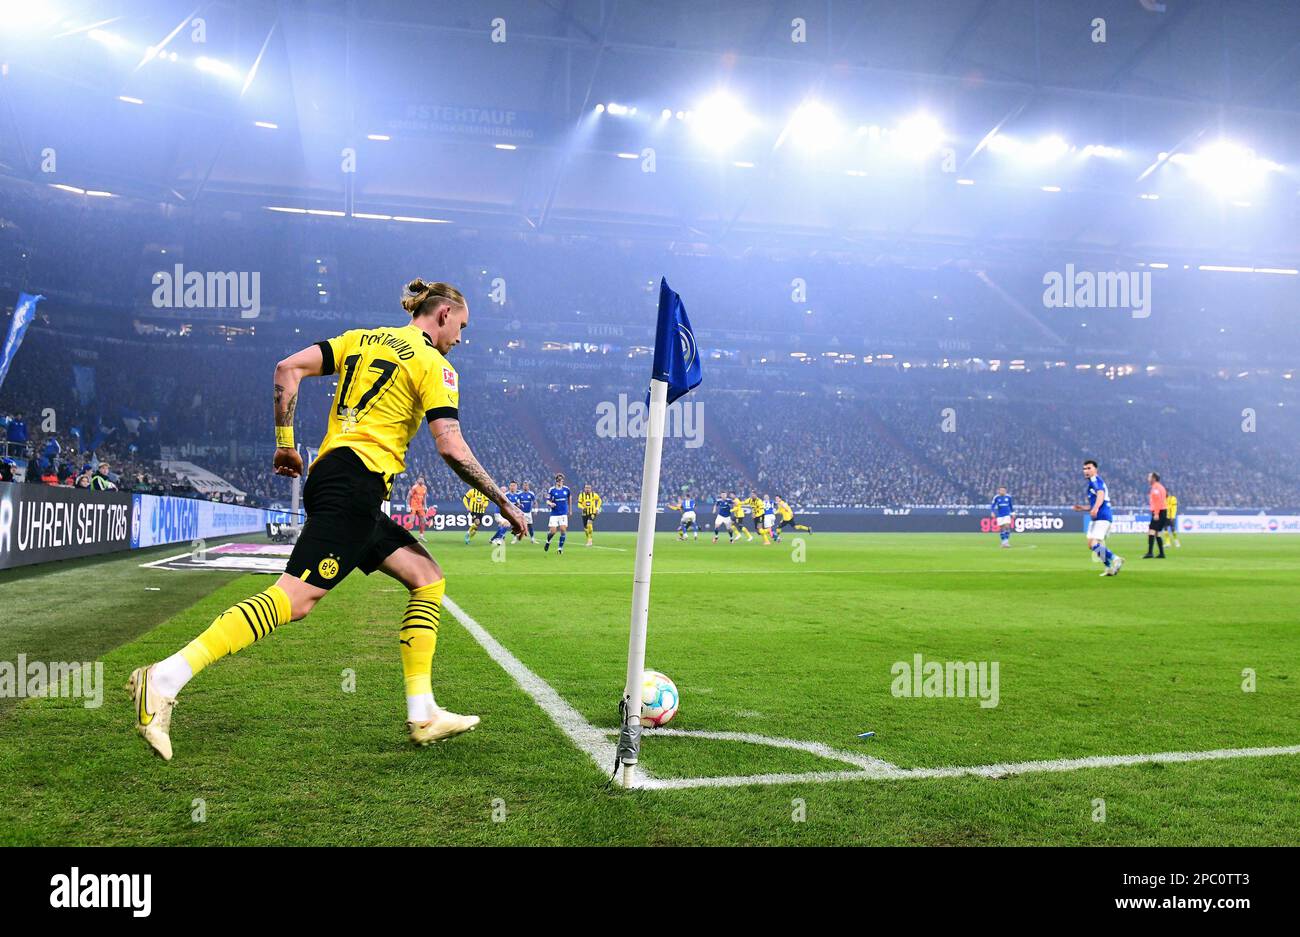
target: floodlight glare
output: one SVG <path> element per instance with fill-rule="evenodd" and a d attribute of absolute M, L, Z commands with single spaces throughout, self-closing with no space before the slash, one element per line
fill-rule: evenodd
<path fill-rule="evenodd" d="M 119 35 L 96 28 L 89 30 L 86 34 L 88 38 L 109 48 L 114 49 L 120 49 L 126 46 L 126 41 Z"/>
<path fill-rule="evenodd" d="M 703 143 L 712 148 L 720 150 L 726 149 L 738 142 L 755 126 L 756 121 L 746 110 L 742 103 L 726 92 L 718 92 L 706 99 L 695 107 L 692 124 L 693 131 Z"/>
<path fill-rule="evenodd" d="M 200 56 L 194 60 L 195 67 L 201 71 L 219 77 L 231 80 L 242 78 L 237 69 L 227 63 L 205 56 Z"/>
<path fill-rule="evenodd" d="M 1051 162 L 1059 159 L 1069 152 L 1070 147 L 1062 138 L 1056 135 L 1052 135 L 1043 138 L 1031 145 L 1024 148 L 1020 154 L 1025 158 L 1034 162 Z"/>
<path fill-rule="evenodd" d="M 1096 157 L 1108 159 L 1116 159 L 1120 158 L 1124 155 L 1122 150 L 1110 146 L 1095 144 L 1091 144 L 1084 147 L 1083 152 L 1083 157 Z"/>
<path fill-rule="evenodd" d="M 1014 138 L 1004 134 L 998 133 L 991 137 L 988 142 L 987 146 L 990 151 L 1001 154 L 1011 154 L 1017 152 L 1021 147 L 1021 143 Z"/>
<path fill-rule="evenodd" d="M 825 105 L 816 101 L 808 101 L 801 105 L 792 116 L 786 128 L 786 134 L 804 149 L 815 152 L 825 151 L 835 145 L 841 134 L 842 128 L 831 110 Z"/>
<path fill-rule="evenodd" d="M 4 23 L 4 32 L 20 35 L 31 35 L 55 27 L 60 15 L 43 3 L 33 3 L 29 0 L 0 0 L 0 22 Z"/>
<path fill-rule="evenodd" d="M 925 114 L 917 114 L 905 120 L 896 128 L 891 137 L 894 148 L 903 155 L 917 159 L 925 158 L 934 152 L 943 144 L 945 137 L 943 130 L 935 119 Z"/>
<path fill-rule="evenodd" d="M 1219 140 L 1205 146 L 1195 154 L 1173 154 L 1170 161 L 1185 168 L 1193 178 L 1223 196 L 1240 195 L 1251 191 L 1263 184 L 1269 173 L 1279 171 L 1282 167 L 1275 163 L 1257 156 L 1253 149 L 1225 140 Z"/>

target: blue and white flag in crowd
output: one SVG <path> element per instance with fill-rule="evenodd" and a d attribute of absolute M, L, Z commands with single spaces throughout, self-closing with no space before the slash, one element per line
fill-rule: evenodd
<path fill-rule="evenodd" d="M 0 386 L 2 386 L 8 371 L 30 323 L 35 315 L 37 303 L 46 297 L 42 295 L 35 295 L 20 293 L 18 302 L 15 308 L 8 335 L 3 346 L 0 350 Z"/>

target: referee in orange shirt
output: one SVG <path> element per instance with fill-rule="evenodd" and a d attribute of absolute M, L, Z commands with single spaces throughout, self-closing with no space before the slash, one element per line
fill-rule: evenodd
<path fill-rule="evenodd" d="M 1165 558 L 1164 544 L 1161 534 L 1168 524 L 1167 505 L 1167 492 L 1160 480 L 1158 473 L 1151 472 L 1147 478 L 1150 484 L 1149 495 L 1149 504 L 1151 516 L 1148 532 L 1148 549 L 1142 558 Z M 1158 555 L 1153 553 L 1153 547 L 1158 547 Z"/>

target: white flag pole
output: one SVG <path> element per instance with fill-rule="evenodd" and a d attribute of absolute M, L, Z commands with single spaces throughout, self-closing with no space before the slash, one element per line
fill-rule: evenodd
<path fill-rule="evenodd" d="M 622 786 L 627 789 L 634 786 L 640 733 L 641 690 L 643 681 L 654 538 L 668 388 L 667 381 L 652 379 L 650 387 L 649 425 L 645 450 L 636 551 L 626 678 L 624 696 L 626 727 L 634 743 L 631 756 L 624 755 Z"/>

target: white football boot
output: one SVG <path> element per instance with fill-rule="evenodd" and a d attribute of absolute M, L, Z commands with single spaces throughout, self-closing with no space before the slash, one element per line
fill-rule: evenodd
<path fill-rule="evenodd" d="M 127 688 L 133 698 L 135 725 L 136 729 L 155 752 L 168 762 L 172 759 L 173 751 L 169 733 L 172 713 L 177 699 L 165 697 L 153 687 L 151 678 L 153 666 L 136 668 L 131 674 Z"/>
<path fill-rule="evenodd" d="M 431 718 L 423 722 L 408 721 L 407 726 L 411 740 L 415 745 L 424 746 L 447 739 L 474 729 L 481 721 L 477 715 L 459 715 L 446 710 L 435 709 Z"/>

